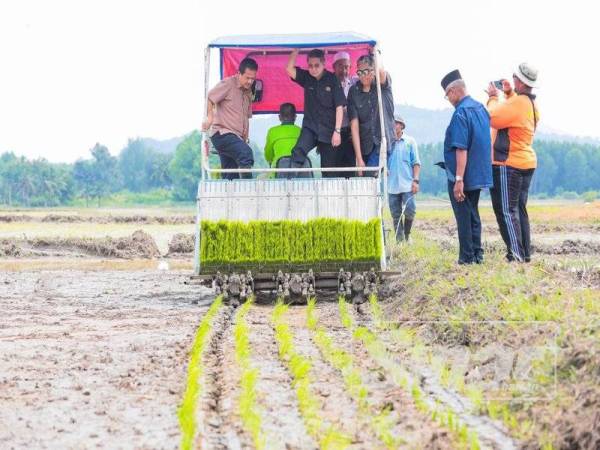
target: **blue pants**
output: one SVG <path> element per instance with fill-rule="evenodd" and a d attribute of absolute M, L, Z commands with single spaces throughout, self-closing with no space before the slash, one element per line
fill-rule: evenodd
<path fill-rule="evenodd" d="M 390 212 L 392 216 L 394 228 L 396 235 L 396 239 L 400 241 L 404 240 L 410 232 L 410 227 L 416 214 L 416 204 L 414 196 L 411 192 L 406 192 L 404 193 L 395 194 L 389 193 L 388 197 Z M 401 217 L 404 212 L 404 223 Z"/>
<path fill-rule="evenodd" d="M 464 201 L 460 202 L 456 201 L 453 193 L 454 183 L 449 181 L 448 186 L 449 195 L 457 225 L 459 244 L 459 264 L 466 264 L 479 263 L 483 262 L 483 250 L 481 242 L 481 222 L 478 210 L 478 204 L 481 190 L 479 189 L 468 191 L 464 191 L 465 197 Z"/>
<path fill-rule="evenodd" d="M 249 145 L 238 136 L 232 133 L 221 134 L 218 132 L 211 137 L 211 142 L 216 149 L 221 161 L 221 169 L 252 168 L 254 161 L 253 152 Z M 232 173 L 225 173 L 222 178 L 231 180 L 240 178 L 240 174 Z M 241 174 L 241 178 L 252 178 L 252 173 Z"/>

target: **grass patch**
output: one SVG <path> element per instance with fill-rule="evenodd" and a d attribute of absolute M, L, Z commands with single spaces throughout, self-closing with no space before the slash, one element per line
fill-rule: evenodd
<path fill-rule="evenodd" d="M 417 359 L 429 358 L 428 362 L 438 374 L 440 382 L 468 397 L 477 411 L 503 422 L 513 435 L 531 446 L 559 448 L 563 442 L 578 442 L 585 437 L 584 426 L 593 427 L 588 405 L 597 405 L 599 376 L 594 357 L 600 335 L 600 292 L 550 260 L 543 259 L 530 264 L 508 264 L 501 253 L 489 252 L 482 266 L 462 267 L 456 265 L 454 252 L 444 250 L 437 244 L 415 233 L 414 244 L 397 249 L 405 271 L 398 282 L 402 285 L 402 298 L 393 302 L 393 309 L 405 320 L 416 320 L 411 327 L 414 340 L 408 339 L 406 331 L 396 341 L 404 341 L 405 348 L 415 345 L 425 350 L 421 355 L 409 354 Z M 477 378 L 467 382 L 461 373 L 455 373 L 445 360 L 427 354 L 437 344 L 473 351 L 488 348 L 513 348 L 517 357 L 529 347 L 555 349 L 558 353 L 556 359 L 550 351 L 533 351 L 526 380 L 508 378 L 494 389 Z M 594 213 L 580 205 L 577 210 L 559 210 L 576 221 L 589 222 Z M 541 206 L 532 210 L 540 217 L 556 218 L 556 206 Z M 596 258 L 584 264 L 594 267 L 597 262 Z"/>

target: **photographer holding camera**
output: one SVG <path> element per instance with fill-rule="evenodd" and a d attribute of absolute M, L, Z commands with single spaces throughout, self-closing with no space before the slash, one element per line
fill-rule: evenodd
<path fill-rule="evenodd" d="M 513 74 L 514 90 L 508 79 L 490 83 L 487 92 L 489 96 L 487 103 L 492 131 L 493 186 L 490 190 L 493 207 L 502 237 L 507 247 L 507 261 L 529 262 L 531 258 L 530 228 L 527 210 L 528 191 L 534 171 L 537 165 L 537 159 L 532 144 L 539 119 L 539 114 L 532 89 L 537 87 L 537 70 L 527 63 L 521 63 Z M 499 102 L 499 83 L 505 96 L 505 102 Z"/>

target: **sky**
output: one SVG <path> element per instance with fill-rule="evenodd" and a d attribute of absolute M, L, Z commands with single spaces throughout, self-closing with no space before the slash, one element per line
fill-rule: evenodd
<path fill-rule="evenodd" d="M 222 35 L 281 33 L 303 33 L 352 30 L 376 38 L 381 44 L 383 64 L 392 75 L 395 102 L 436 109 L 449 107 L 439 83 L 444 74 L 458 67 L 473 97 L 483 101 L 488 81 L 511 76 L 517 63 L 527 61 L 538 68 L 540 87 L 537 91 L 543 125 L 568 134 L 600 137 L 600 122 L 598 118 L 600 65 L 597 46 L 600 42 L 599 7 L 590 1 L 516 1 L 454 0 L 450 2 L 423 0 L 417 2 L 321 1 L 286 2 L 276 1 L 124 0 L 1 0 L 0 9 L 0 152 L 11 151 L 28 157 L 70 162 L 89 155 L 89 150 L 98 141 L 116 155 L 127 143 L 128 138 L 145 137 L 164 139 L 182 135 L 200 127 L 204 110 L 203 51 L 209 41 Z"/>

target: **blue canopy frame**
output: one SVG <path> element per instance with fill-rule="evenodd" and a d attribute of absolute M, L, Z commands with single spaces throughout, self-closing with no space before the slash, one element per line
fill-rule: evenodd
<path fill-rule="evenodd" d="M 225 48 L 240 47 L 244 48 L 259 47 L 276 47 L 305 48 L 360 44 L 368 44 L 373 46 L 377 45 L 377 41 L 367 36 L 353 32 L 328 32 L 326 33 L 300 34 L 248 35 L 219 37 L 208 44 L 208 48 Z"/>

